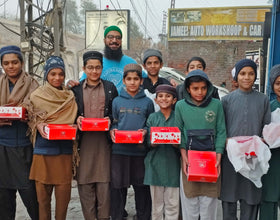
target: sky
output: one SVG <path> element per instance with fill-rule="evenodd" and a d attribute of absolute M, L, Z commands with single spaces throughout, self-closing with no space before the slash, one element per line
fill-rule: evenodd
<path fill-rule="evenodd" d="M 164 12 L 168 13 L 168 8 L 170 8 L 171 0 L 93 0 L 94 3 L 102 10 L 106 8 L 106 5 L 108 5 L 110 9 L 131 9 L 131 16 L 138 24 L 140 29 L 144 36 L 152 38 L 154 42 L 158 42 L 158 34 L 162 33 L 163 22 L 163 18 Z M 272 0 L 175 0 L 175 8 L 190 8 L 213 7 L 236 6 L 265 6 L 271 4 Z M 18 0 L 0 0 L 0 14 L 2 15 L 5 9 L 6 13 L 19 15 Z M 39 4 L 47 4 L 50 0 L 33 0 L 33 2 L 39 2 Z M 81 0 L 76 0 L 78 4 Z"/>

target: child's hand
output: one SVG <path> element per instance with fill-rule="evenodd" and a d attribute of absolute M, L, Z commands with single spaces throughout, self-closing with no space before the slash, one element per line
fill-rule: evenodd
<path fill-rule="evenodd" d="M 111 130 L 110 131 L 110 135 L 113 142 L 115 143 L 115 131 L 118 129 L 113 129 Z"/>
<path fill-rule="evenodd" d="M 104 119 L 108 119 L 109 123 L 108 125 L 110 126 L 108 126 L 110 129 L 111 123 L 111 121 L 109 117 L 107 116 L 108 117 L 104 117 Z"/>
<path fill-rule="evenodd" d="M 221 160 L 222 154 L 220 153 L 216 153 L 216 162 L 215 167 L 217 167 L 218 173 L 218 177 L 220 175 L 221 169 Z"/>
<path fill-rule="evenodd" d="M 144 140 L 146 133 L 147 135 L 147 130 L 143 129 L 138 129 L 138 131 L 142 132 L 142 136 Z"/>
<path fill-rule="evenodd" d="M 47 133 L 45 131 L 45 127 L 48 125 L 45 123 L 40 123 L 37 125 L 37 129 L 43 138 L 47 139 Z"/>
<path fill-rule="evenodd" d="M 7 119 L 0 119 L 0 126 L 4 126 L 7 125 L 11 126 L 12 125 L 12 121 Z"/>
<path fill-rule="evenodd" d="M 84 117 L 83 116 L 79 116 L 76 121 L 77 125 L 79 129 L 80 130 L 81 130 L 81 126 L 82 120 Z"/>
<path fill-rule="evenodd" d="M 187 173 L 189 172 L 187 172 L 189 164 L 188 162 L 187 151 L 184 149 L 180 149 L 182 161 L 182 168 L 185 175 L 187 176 Z"/>

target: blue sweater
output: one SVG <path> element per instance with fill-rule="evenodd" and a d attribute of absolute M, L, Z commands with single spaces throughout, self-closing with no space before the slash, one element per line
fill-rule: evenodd
<path fill-rule="evenodd" d="M 154 112 L 154 108 L 152 100 L 147 97 L 142 89 L 133 97 L 128 94 L 123 87 L 121 91 L 120 96 L 116 97 L 113 101 L 113 111 L 112 109 L 113 117 L 113 124 L 111 129 L 115 128 L 119 130 L 131 130 L 146 129 L 146 121 L 150 114 Z M 117 154 L 133 156 L 145 156 L 147 151 L 146 147 L 142 145 L 134 144 L 118 144 L 114 143 L 112 147 L 112 153 Z"/>
<path fill-rule="evenodd" d="M 119 94 L 123 86 L 123 80 L 122 82 L 123 76 L 123 70 L 125 65 L 132 63 L 136 63 L 136 61 L 130 57 L 125 55 L 123 55 L 120 61 L 112 60 L 108 59 L 105 57 L 103 57 L 103 68 L 101 78 L 102 79 L 112 82 L 116 87 L 118 91 Z M 86 74 L 84 72 L 82 76 L 80 79 L 80 81 L 84 80 L 86 78 Z M 147 77 L 147 75 L 143 70 L 142 73 L 143 77 Z"/>

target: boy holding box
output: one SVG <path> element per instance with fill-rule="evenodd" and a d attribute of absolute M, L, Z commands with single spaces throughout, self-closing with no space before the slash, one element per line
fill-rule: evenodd
<path fill-rule="evenodd" d="M 146 220 L 150 218 L 151 212 L 151 200 L 148 186 L 143 185 L 144 174 L 145 172 L 144 161 L 147 151 L 145 144 L 118 143 L 114 143 L 112 147 L 111 168 L 111 216 L 113 220 L 122 220 L 127 189 L 130 185 L 133 185 L 135 195 L 137 218 L 139 220 Z M 110 132 L 113 142 L 115 142 L 115 133 L 117 130 L 140 131 L 143 133 L 143 139 L 147 131 L 145 125 L 148 116 L 154 111 L 153 102 L 148 98 L 140 87 L 143 80 L 142 77 L 142 69 L 140 65 L 136 64 L 129 64 L 124 67 L 123 82 L 126 87 L 121 89 L 120 96 L 113 100 L 113 122 L 112 129 Z"/>
<path fill-rule="evenodd" d="M 110 167 L 111 145 L 109 141 L 108 142 L 107 132 L 99 131 L 85 131 L 80 133 L 79 147 L 80 149 L 80 163 L 77 169 L 77 175 L 78 189 L 83 212 L 85 219 L 110 219 Z M 87 76 L 79 85 L 73 88 L 73 91 L 76 97 L 76 101 L 78 105 L 78 110 L 77 125 L 81 131 L 82 121 L 85 118 L 106 118 L 110 121 L 112 117 L 112 100 L 118 95 L 117 90 L 113 83 L 100 79 L 103 66 L 103 57 L 101 53 L 96 51 L 89 51 L 83 54 L 83 69 Z"/>
<path fill-rule="evenodd" d="M 199 130 L 202 134 L 196 138 L 203 141 L 207 144 L 200 150 L 204 151 L 211 150 L 216 152 L 216 166 L 218 170 L 218 175 L 220 172 L 220 164 L 221 156 L 224 150 L 226 138 L 226 133 L 223 109 L 221 103 L 218 99 L 212 98 L 213 86 L 208 77 L 202 70 L 197 69 L 189 73 L 185 79 L 184 86 L 187 91 L 186 98 L 177 102 L 175 109 L 175 121 L 182 133 L 182 139 L 180 148 L 182 159 L 182 180 L 180 186 L 181 194 L 182 213 L 183 219 L 199 219 L 209 219 L 216 220 L 217 203 L 220 190 L 220 177 L 216 183 L 198 182 L 192 182 L 187 180 L 188 168 L 189 164 L 188 155 L 189 146 L 194 146 L 189 142 L 194 139 L 187 136 L 188 132 Z M 213 132 L 213 141 L 208 135 L 209 130 Z M 206 134 L 208 138 L 206 139 Z"/>
<path fill-rule="evenodd" d="M 144 184 L 150 185 L 151 196 L 152 200 L 152 219 L 172 219 L 177 220 L 179 216 L 179 187 L 180 165 L 180 154 L 179 150 L 170 144 L 150 144 L 151 147 L 145 159 L 145 173 Z M 147 121 L 147 127 L 175 127 L 175 115 L 172 107 L 176 102 L 176 89 L 169 85 L 159 85 L 156 89 L 156 95 L 155 102 L 160 106 L 160 111 L 151 114 Z"/>

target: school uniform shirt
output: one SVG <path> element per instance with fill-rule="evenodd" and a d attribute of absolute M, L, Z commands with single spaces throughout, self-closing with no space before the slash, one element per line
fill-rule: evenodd
<path fill-rule="evenodd" d="M 134 96 L 129 95 L 123 87 L 120 94 L 120 95 L 113 100 L 113 106 L 112 110 L 113 116 L 113 123 L 111 129 L 126 130 L 132 130 L 134 131 L 140 129 L 146 129 L 146 121 L 150 114 L 154 112 L 153 102 L 145 95 L 144 91 L 140 88 L 139 92 Z M 126 143 L 124 144 L 114 143 L 112 147 L 112 153 L 117 154 L 131 156 L 145 156 L 147 152 L 147 148 L 146 148 L 145 144 L 132 144 Z"/>
<path fill-rule="evenodd" d="M 148 185 L 170 187 L 179 187 L 180 179 L 179 180 L 180 174 L 180 154 L 179 149 L 175 147 L 170 144 L 159 144 L 155 147 L 151 147 L 145 159 L 145 171 L 144 184 Z M 147 126 L 149 130 L 151 126 L 152 127 L 175 127 L 175 114 L 173 110 L 167 120 L 160 110 L 159 112 L 152 113 L 149 117 L 147 121 Z M 149 139 L 151 135 L 147 134 L 147 139 Z"/>
<path fill-rule="evenodd" d="M 270 149 L 271 151 L 271 158 L 269 162 L 269 169 L 267 174 L 263 176 L 262 180 L 263 184 L 262 193 L 262 199 L 263 201 L 272 202 L 278 202 L 280 199 L 280 174 L 279 170 L 280 152 L 280 148 L 276 148 L 274 149 Z M 275 111 L 278 108 L 280 108 L 280 102 L 276 99 L 272 101 L 271 101 L 270 105 L 271 109 L 271 112 Z"/>
<path fill-rule="evenodd" d="M 223 97 L 222 102 L 225 114 L 227 133 L 227 137 L 244 136 L 252 136 L 254 135 L 261 136 L 264 125 L 270 123 L 270 117 L 271 117 L 269 100 L 267 96 L 259 92 L 253 90 L 249 92 L 245 92 L 238 89 Z M 226 154 L 222 157 L 222 182 L 220 200 L 228 202 L 235 202 L 241 199 L 245 200 L 249 205 L 255 205 L 259 203 L 261 198 L 261 188 L 257 188 L 251 181 L 235 171 Z"/>

